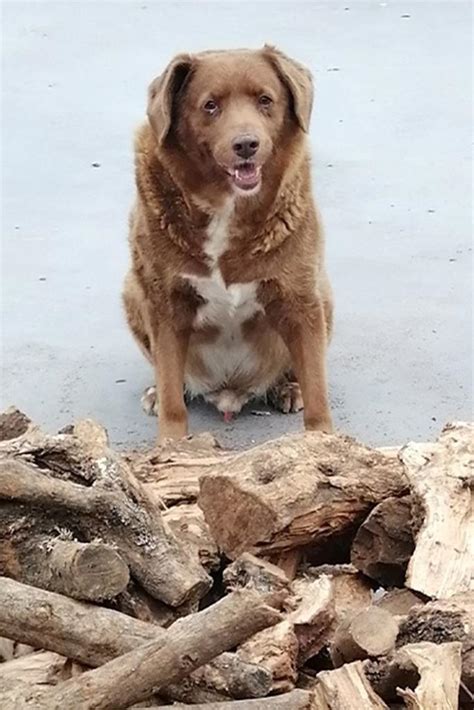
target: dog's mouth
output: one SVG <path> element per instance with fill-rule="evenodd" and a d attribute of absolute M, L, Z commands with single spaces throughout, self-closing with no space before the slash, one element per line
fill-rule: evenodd
<path fill-rule="evenodd" d="M 239 189 L 245 191 L 249 191 L 253 190 L 259 186 L 261 181 L 261 167 L 252 162 L 246 161 L 241 163 L 240 163 L 231 168 L 225 168 L 225 170 L 229 176 L 233 185 Z"/>

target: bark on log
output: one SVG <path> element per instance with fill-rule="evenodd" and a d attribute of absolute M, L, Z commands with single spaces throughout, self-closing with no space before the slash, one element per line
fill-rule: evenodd
<path fill-rule="evenodd" d="M 346 619 L 337 629 L 331 641 L 330 652 L 333 663 L 338 666 L 352 661 L 387 655 L 395 646 L 398 630 L 398 624 L 394 617 L 387 611 L 374 606 L 356 614 L 354 617 Z"/>
<path fill-rule="evenodd" d="M 99 666 L 154 639 L 166 642 L 169 630 L 153 624 L 143 622 L 116 611 L 75 601 L 63 596 L 24 585 L 7 578 L 0 578 L 0 634 L 32 645 L 50 650 L 89 666 Z M 223 658 L 216 658 L 210 666 L 204 666 L 190 676 L 185 695 L 181 693 L 179 688 L 170 687 L 166 689 L 166 697 L 190 701 L 202 689 L 213 689 L 213 684 L 218 683 L 215 690 L 227 693 L 232 697 L 255 696 L 266 694 L 271 686 L 271 676 L 267 670 L 246 662 L 232 654 L 224 654 Z"/>
<path fill-rule="evenodd" d="M 414 541 L 411 525 L 412 514 L 411 507 L 412 502 L 410 495 L 399 498 L 390 497 L 377 505 L 358 529 L 351 548 L 351 562 L 359 570 L 385 587 L 403 586 L 408 562 L 414 550 Z"/>
<path fill-rule="evenodd" d="M 398 649 L 387 657 L 367 664 L 364 670 L 375 691 L 388 702 L 392 702 L 398 697 L 403 697 L 405 706 L 414 710 L 457 710 L 461 669 L 461 643 L 454 642 L 437 645 L 427 641 L 415 644 L 409 644 Z"/>
<path fill-rule="evenodd" d="M 80 543 L 75 541 L 42 535 L 21 534 L 17 529 L 12 536 L 6 530 L 11 530 L 12 516 L 5 514 L 8 507 L 13 514 L 14 510 L 11 506 L 0 506 L 0 568 L 3 574 L 28 584 L 59 593 L 81 600 L 96 601 L 111 599 L 124 590 L 129 580 L 129 570 L 127 565 L 113 548 L 102 543 Z M 10 525 L 4 525 L 8 519 Z"/>
<path fill-rule="evenodd" d="M 367 448 L 347 437 L 310 432 L 302 434 L 286 436 L 238 455 L 228 461 L 224 471 L 208 473 L 202 476 L 199 500 L 214 539 L 227 556 L 234 559 L 244 551 L 264 554 L 308 544 L 321 545 L 330 538 L 352 528 L 361 522 L 374 505 L 389 496 L 401 496 L 407 491 L 407 485 L 402 466 L 396 458 Z"/>
<path fill-rule="evenodd" d="M 474 694 L 474 591 L 461 594 L 454 595 L 448 599 L 428 603 L 420 608 L 416 607 L 411 610 L 406 620 L 402 621 L 397 639 L 397 646 L 427 641 L 439 644 L 458 641 L 462 643 L 462 681 L 466 688 L 468 693 Z"/>
<path fill-rule="evenodd" d="M 315 707 L 320 710 L 388 710 L 388 706 L 376 694 L 370 685 L 364 674 L 363 665 L 359 660 L 353 663 L 347 664 L 336 670 L 320 672 L 317 677 L 318 683 L 314 691 Z"/>
<path fill-rule="evenodd" d="M 167 627 L 178 618 L 185 613 L 190 613 L 186 604 L 181 607 L 171 607 L 156 599 L 147 593 L 136 581 L 132 579 L 125 590 L 118 595 L 111 603 L 110 608 L 111 608 L 145 622 L 163 627 Z M 183 609 L 183 613 L 179 612 Z"/>
<path fill-rule="evenodd" d="M 289 594 L 290 582 L 288 578 L 282 569 L 276 565 L 248 553 L 244 553 L 232 563 L 225 568 L 223 575 L 223 580 L 225 587 L 229 590 L 247 587 L 264 594 L 276 593 Z"/>
<path fill-rule="evenodd" d="M 188 600 L 202 597 L 210 586 L 211 580 L 200 565 L 193 561 L 163 523 L 159 512 L 149 500 L 140 485 L 115 455 L 107 449 L 101 458 L 94 459 L 79 438 L 72 436 L 40 437 L 37 443 L 28 437 L 10 442 L 7 450 L 15 453 L 16 458 L 5 458 L 0 461 L 0 499 L 10 501 L 9 512 L 16 506 L 19 518 L 35 513 L 40 521 L 39 526 L 44 528 L 44 509 L 48 511 L 47 522 L 50 526 L 75 531 L 82 540 L 91 541 L 97 538 L 105 539 L 116 547 L 134 575 L 150 594 L 173 606 L 177 606 Z M 18 460 L 20 455 L 38 464 L 49 466 L 48 473 Z M 53 477 L 49 472 L 81 480 L 82 484 Z"/>
<path fill-rule="evenodd" d="M 239 590 L 229 595 L 214 605 L 199 613 L 177 621 L 167 632 L 166 644 L 160 638 L 77 678 L 69 680 L 54 689 L 39 693 L 30 693 L 28 697 L 20 700 L 15 709 L 27 708 L 59 710 L 65 707 L 72 707 L 84 710 L 118 710 L 140 701 L 171 682 L 175 682 L 229 648 L 235 647 L 250 635 L 267 626 L 275 623 L 281 618 L 278 612 L 265 604 L 257 593 L 246 590 Z"/>
<path fill-rule="evenodd" d="M 263 699 L 252 699 L 240 700 L 229 703 L 225 702 L 198 704 L 193 704 L 192 710 L 318 710 L 314 702 L 312 693 L 302 690 L 297 689 L 285 694 Z M 161 710 L 170 710 L 175 709 L 179 706 L 174 705 L 172 706 L 163 706 Z"/>
<path fill-rule="evenodd" d="M 474 425 L 466 423 L 455 423 L 444 428 L 435 444 L 410 444 L 403 448 L 400 453 L 415 500 L 423 511 L 423 521 L 416 538 L 416 547 L 408 566 L 405 585 L 435 599 L 447 598 L 456 593 L 467 591 L 472 588 L 474 576 L 474 519 L 472 497 L 472 464 L 474 456 Z"/>
<path fill-rule="evenodd" d="M 175 506 L 163 512 L 163 520 L 168 525 L 175 536 L 186 548 L 198 563 L 202 565 L 204 569 L 210 572 L 216 570 L 220 564 L 220 555 L 216 544 L 210 533 L 209 527 L 206 522 L 202 511 L 196 504 Z"/>

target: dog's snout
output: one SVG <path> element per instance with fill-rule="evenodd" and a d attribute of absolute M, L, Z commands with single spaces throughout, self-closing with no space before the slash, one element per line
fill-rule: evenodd
<path fill-rule="evenodd" d="M 247 134 L 237 136 L 233 141 L 232 146 L 234 151 L 239 158 L 247 159 L 255 155 L 259 147 L 260 143 L 259 139 L 255 135 Z"/>

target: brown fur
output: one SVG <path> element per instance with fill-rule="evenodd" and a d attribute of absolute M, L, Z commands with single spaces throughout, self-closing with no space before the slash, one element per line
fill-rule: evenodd
<path fill-rule="evenodd" d="M 261 187 L 255 195 L 238 194 L 229 223 L 229 242 L 217 261 L 225 285 L 258 282 L 257 298 L 263 310 L 242 324 L 242 337 L 250 343 L 259 365 L 250 380 L 244 374 L 236 375 L 235 381 L 221 384 L 245 395 L 262 383 L 274 384 L 291 365 L 299 381 L 305 409 L 306 428 L 331 430 L 325 370 L 326 341 L 332 327 L 332 295 L 324 267 L 323 237 L 311 192 L 310 167 L 306 138 L 312 103 L 312 87 L 309 72 L 271 46 L 259 51 L 213 52 L 178 56 L 149 89 L 149 121 L 138 130 L 135 143 L 137 199 L 130 218 L 131 269 L 125 282 L 124 303 L 130 328 L 155 369 L 158 393 L 161 437 L 180 437 L 187 433 L 187 414 L 182 390 L 187 374 L 205 376 L 206 366 L 200 355 L 199 343 L 213 343 L 219 335 L 218 326 L 197 327 L 195 318 L 204 300 L 183 275 L 209 276 L 213 267 L 205 251 L 209 223 L 234 190 L 224 168 L 233 167 L 232 138 L 241 131 L 258 135 L 260 143 L 256 159 L 262 167 Z M 218 117 L 210 117 L 201 107 L 211 92 L 223 108 Z M 274 101 L 269 108 L 260 105 L 258 96 L 269 93 Z"/>

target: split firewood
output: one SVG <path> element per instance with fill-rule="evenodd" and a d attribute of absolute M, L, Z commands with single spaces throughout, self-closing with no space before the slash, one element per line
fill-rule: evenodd
<path fill-rule="evenodd" d="M 399 620 L 406 617 L 414 607 L 422 607 L 426 602 L 409 589 L 393 589 L 384 594 L 381 598 L 374 602 L 374 605 L 389 612 Z"/>
<path fill-rule="evenodd" d="M 397 646 L 421 642 L 432 642 L 436 644 L 444 644 L 448 642 L 462 642 L 462 682 L 466 689 L 466 694 L 474 694 L 474 591 L 454 595 L 448 599 L 430 602 L 421 607 L 414 607 L 409 613 L 407 618 L 401 623 L 397 642 Z"/>
<path fill-rule="evenodd" d="M 403 586 L 407 565 L 414 549 L 414 540 L 411 527 L 412 513 L 412 501 L 410 495 L 399 498 L 390 497 L 380 503 L 371 511 L 366 519 L 359 528 L 353 542 L 351 550 L 351 561 L 357 569 L 386 587 L 397 586 Z"/>
<path fill-rule="evenodd" d="M 387 657 L 367 664 L 364 670 L 375 691 L 389 703 L 399 697 L 403 698 L 406 707 L 412 710 L 457 710 L 460 684 L 461 666 L 461 644 L 456 642 L 446 643 L 439 645 L 427 642 L 409 644 L 398 649 Z"/>
<path fill-rule="evenodd" d="M 447 598 L 456 593 L 463 592 L 473 588 L 474 572 L 474 519 L 472 497 L 472 469 L 474 457 L 474 425 L 466 423 L 455 423 L 445 427 L 435 444 L 410 444 L 403 448 L 400 453 L 412 491 L 412 496 L 422 512 L 422 523 L 416 538 L 416 547 L 408 566 L 405 585 L 435 599 Z"/>
<path fill-rule="evenodd" d="M 62 593 L 77 599 L 99 601 L 113 598 L 125 589 L 129 580 L 129 570 L 127 565 L 115 549 L 100 542 L 84 543 L 55 536 L 36 534 L 30 535 L 31 521 L 27 520 L 20 526 L 15 518 L 17 507 L 7 503 L 0 506 L 0 564 L 3 574 L 18 579 L 27 584 Z"/>
<path fill-rule="evenodd" d="M 363 665 L 359 660 L 354 662 L 347 664 L 336 670 L 322 671 L 317 676 L 318 683 L 314 691 L 315 709 L 322 710 L 388 710 L 388 707 L 374 691 L 364 674 Z"/>
<path fill-rule="evenodd" d="M 28 654 L 33 653 L 36 649 L 29 645 L 21 643 L 6 637 L 0 637 L 0 664 Z"/>
<path fill-rule="evenodd" d="M 181 504 L 190 504 L 196 502 L 199 492 L 199 478 L 208 469 L 223 465 L 232 455 L 222 450 L 214 437 L 207 433 L 196 435 L 174 442 L 166 442 L 149 452 L 127 452 L 124 456 L 134 474 L 143 484 L 149 496 L 166 508 Z"/>
<path fill-rule="evenodd" d="M 152 640 L 161 640 L 165 644 L 169 630 L 150 623 L 146 623 L 116 611 L 76 601 L 60 595 L 18 583 L 10 579 L 0 577 L 0 633 L 37 648 L 44 648 L 89 666 L 99 666 Z M 268 670 L 244 661 L 238 657 L 232 662 L 235 654 L 224 654 L 224 658 L 216 658 L 211 667 L 205 666 L 189 676 L 186 693 L 172 686 L 166 689 L 166 697 L 192 703 L 205 689 L 234 697 L 259 697 L 270 690 L 272 679 Z"/>
<path fill-rule="evenodd" d="M 330 579 L 334 601 L 334 630 L 345 618 L 354 616 L 358 612 L 372 605 L 372 590 L 369 581 L 359 573 L 353 565 L 347 564 L 339 565 L 321 565 L 317 567 L 309 567 L 304 570 L 304 575 L 310 579 L 318 579 L 324 576 Z"/>
<path fill-rule="evenodd" d="M 398 632 L 398 624 L 394 617 L 386 610 L 373 606 L 343 621 L 336 630 L 332 639 L 330 647 L 331 658 L 336 667 L 352 661 L 387 655 L 395 646 Z"/>
<path fill-rule="evenodd" d="M 183 505 L 175 506 L 162 512 L 164 522 L 171 528 L 173 533 L 180 541 L 197 561 L 209 572 L 217 569 L 220 564 L 220 555 L 216 544 L 210 533 L 209 527 L 206 522 L 202 510 L 195 504 Z"/>
<path fill-rule="evenodd" d="M 303 434 L 285 436 L 235 456 L 226 463 L 225 469 L 210 471 L 202 476 L 198 503 L 202 508 L 214 539 L 229 558 L 234 559 L 244 551 L 265 554 L 309 544 L 323 545 L 327 539 L 351 529 L 362 521 L 374 505 L 389 496 L 401 496 L 407 491 L 407 482 L 399 459 L 368 448 L 345 436 L 308 432 Z"/>
<path fill-rule="evenodd" d="M 284 571 L 278 566 L 255 556 L 249 553 L 243 553 L 232 563 L 225 568 L 223 575 L 223 581 L 226 588 L 231 590 L 245 587 L 253 589 L 261 593 L 268 594 L 272 593 L 288 595 L 290 582 Z"/>
<path fill-rule="evenodd" d="M 21 656 L 5 663 L 0 664 L 0 679 L 8 678 L 28 684 L 29 687 L 38 686 L 55 685 L 72 677 L 73 673 L 78 671 L 73 669 L 74 664 L 68 659 L 56 653 L 47 651 L 36 651 L 36 652 Z"/>
<path fill-rule="evenodd" d="M 297 689 L 288 693 L 263 699 L 252 699 L 240 700 L 229 703 L 227 702 L 210 703 L 193 705 L 191 710 L 317 710 L 318 705 L 315 705 L 312 693 L 302 690 Z M 172 706 L 164 706 L 161 710 L 170 710 L 175 709 L 179 706 L 174 705 Z"/>
<path fill-rule="evenodd" d="M 226 650 L 235 647 L 252 634 L 265 627 L 276 623 L 281 615 L 263 602 L 261 596 L 249 590 L 237 590 L 207 609 L 178 621 L 167 632 L 166 643 L 159 639 L 144 645 L 96 669 L 63 683 L 55 688 L 39 692 L 29 691 L 25 698 L 24 688 L 20 688 L 16 698 L 8 697 L 6 703 L 0 697 L 0 704 L 4 710 L 17 710 L 30 707 L 36 710 L 59 710 L 66 707 L 79 707 L 83 710 L 119 710 L 144 699 L 160 688 L 178 680 Z"/>
<path fill-rule="evenodd" d="M 56 530 L 66 531 L 72 538 L 87 542 L 105 540 L 114 547 L 144 588 L 153 596 L 172 606 L 177 606 L 188 600 L 201 598 L 210 587 L 211 580 L 202 568 L 179 543 L 162 520 L 159 510 L 150 500 L 121 457 L 107 448 L 96 425 L 77 424 L 72 435 L 47 436 L 36 430 L 28 430 L 25 435 L 0 443 L 0 498 L 9 503 L 0 503 L 3 514 L 14 519 L 11 538 L 21 534 L 21 522 L 27 530 L 36 529 L 39 535 Z M 20 565 L 15 578 L 23 579 Z M 92 435 L 88 441 L 86 432 Z"/>
<path fill-rule="evenodd" d="M 326 643 L 334 618 L 334 604 L 330 579 L 322 577 L 318 580 L 295 580 L 292 586 L 294 597 L 292 601 L 294 608 L 283 621 L 271 628 L 263 630 L 244 643 L 237 651 L 240 658 L 268 669 L 273 674 L 272 692 L 287 692 L 293 688 L 297 679 L 298 669 L 309 658 L 317 654 Z"/>

